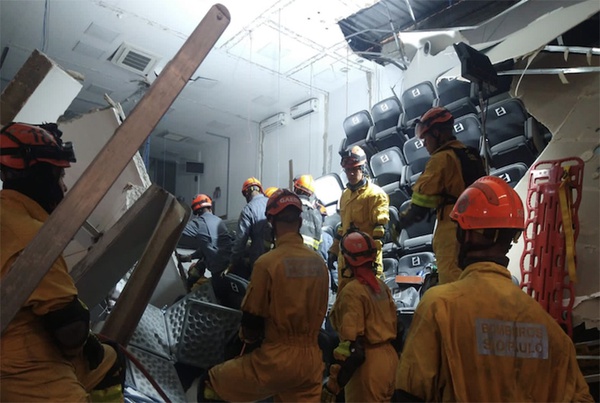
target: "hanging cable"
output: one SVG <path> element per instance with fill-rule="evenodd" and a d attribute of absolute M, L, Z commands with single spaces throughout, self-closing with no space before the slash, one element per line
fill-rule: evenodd
<path fill-rule="evenodd" d="M 42 38 L 42 52 L 46 54 L 48 43 L 48 18 L 49 0 L 45 0 L 44 7 L 43 23 L 42 29 L 43 27 Z"/>

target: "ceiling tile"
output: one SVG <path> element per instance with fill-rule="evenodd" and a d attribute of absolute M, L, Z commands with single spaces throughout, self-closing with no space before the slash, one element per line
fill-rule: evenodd
<path fill-rule="evenodd" d="M 86 34 L 96 38 L 102 41 L 109 43 L 113 42 L 120 34 L 119 33 L 104 27 L 96 23 L 91 23 L 88 27 L 84 32 Z"/>

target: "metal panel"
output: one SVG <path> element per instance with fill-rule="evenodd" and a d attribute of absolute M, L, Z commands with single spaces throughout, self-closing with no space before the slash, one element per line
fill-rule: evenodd
<path fill-rule="evenodd" d="M 140 349 L 130 346 L 127 350 L 136 358 L 169 398 L 173 402 L 187 402 L 186 396 L 172 361 L 166 359 Z M 164 400 L 141 371 L 133 363 L 128 362 L 129 367 L 127 371 L 126 383 L 132 386 L 135 390 L 153 398 L 157 401 L 164 401 Z"/>
<path fill-rule="evenodd" d="M 167 359 L 171 358 L 169 342 L 165 320 L 164 311 L 152 305 L 148 305 L 128 345 L 133 346 L 155 354 Z"/>
<path fill-rule="evenodd" d="M 176 354 L 176 361 L 202 368 L 207 368 L 223 361 L 225 344 L 238 330 L 242 315 L 241 311 L 190 298 L 187 303 L 183 327 Z"/>
<path fill-rule="evenodd" d="M 189 300 L 191 299 L 204 301 L 216 304 L 217 300 L 210 282 L 206 282 L 199 287 L 194 291 L 190 293 L 167 309 L 165 313 L 165 317 L 169 343 L 171 353 L 174 354 L 177 350 L 177 345 L 179 341 Z"/>

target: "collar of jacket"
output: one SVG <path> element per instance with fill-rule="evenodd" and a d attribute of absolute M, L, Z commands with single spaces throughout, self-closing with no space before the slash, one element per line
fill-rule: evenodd
<path fill-rule="evenodd" d="M 472 275 L 487 273 L 493 273 L 505 277 L 511 281 L 512 281 L 512 277 L 511 273 L 507 268 L 507 267 L 492 261 L 486 260 L 488 261 L 480 261 L 472 263 L 465 268 L 458 279 L 462 279 Z"/>
<path fill-rule="evenodd" d="M 25 195 L 17 191 L 9 189 L 4 189 L 0 191 L 0 199 L 7 200 L 17 203 L 23 206 L 30 216 L 39 221 L 45 222 L 48 219 L 49 215 L 37 202 Z"/>
<path fill-rule="evenodd" d="M 460 146 L 463 144 L 453 136 L 445 143 L 439 147 L 437 148 L 439 149 L 434 150 L 433 154 L 452 148 L 454 147 L 452 146 Z"/>
<path fill-rule="evenodd" d="M 363 177 L 356 185 L 351 185 L 348 181 L 347 186 L 347 188 L 351 190 L 353 192 L 363 187 L 367 187 L 366 186 L 368 183 L 367 178 Z"/>
<path fill-rule="evenodd" d="M 300 233 L 296 233 L 290 232 L 276 238 L 276 247 L 278 247 L 285 244 L 303 244 L 303 239 Z"/>

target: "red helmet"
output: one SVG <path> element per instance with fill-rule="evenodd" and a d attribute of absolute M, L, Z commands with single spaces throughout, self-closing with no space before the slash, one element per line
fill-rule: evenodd
<path fill-rule="evenodd" d="M 197 195 L 196 195 L 192 202 L 191 207 L 194 212 L 206 207 L 212 208 L 212 200 L 207 195 L 203 194 L 199 194 Z"/>
<path fill-rule="evenodd" d="M 263 193 L 263 190 L 261 182 L 257 179 L 253 177 L 249 177 L 243 184 L 242 189 L 242 194 L 245 195 L 248 190 L 252 187 L 258 187 L 261 193 Z"/>
<path fill-rule="evenodd" d="M 462 230 L 480 229 L 491 229 L 510 228 L 524 230 L 524 207 L 519 195 L 503 179 L 493 176 L 486 176 L 479 179 L 467 188 L 460 196 L 455 204 L 449 217 L 456 222 Z"/>
<path fill-rule="evenodd" d="M 57 125 L 52 123 L 48 124 L 36 125 L 21 123 L 11 123 L 0 130 L 0 165 L 10 168 L 20 170 L 28 168 L 39 162 L 45 162 L 58 167 L 70 167 L 70 162 L 76 162 L 71 141 L 63 143 L 61 139 L 62 132 L 58 129 Z"/>
<path fill-rule="evenodd" d="M 305 174 L 307 175 L 302 175 L 297 178 L 294 182 L 294 190 L 297 194 L 299 190 L 311 196 L 315 191 L 314 180 L 311 174 Z"/>
<path fill-rule="evenodd" d="M 359 231 L 351 231 L 343 237 L 340 244 L 342 253 L 346 261 L 350 266 L 357 267 L 365 265 L 367 263 L 373 262 L 376 258 L 377 252 L 377 248 L 373 239 L 366 233 Z"/>
<path fill-rule="evenodd" d="M 363 149 L 359 146 L 353 146 L 350 150 L 346 151 L 342 157 L 341 164 L 342 168 L 349 168 L 366 165 L 367 158 L 365 153 Z"/>
<path fill-rule="evenodd" d="M 279 189 L 273 193 L 273 194 L 268 200 L 265 213 L 268 219 L 271 216 L 275 216 L 282 212 L 286 207 L 291 206 L 295 207 L 299 211 L 299 215 L 302 211 L 302 205 L 301 201 L 297 195 L 287 189 Z"/>
<path fill-rule="evenodd" d="M 447 125 L 452 126 L 454 121 L 453 115 L 444 107 L 433 107 L 423 114 L 417 122 L 416 131 L 416 136 L 420 139 L 424 138 L 423 137 L 434 125 L 446 123 Z"/>
<path fill-rule="evenodd" d="M 279 189 L 276 187 L 270 187 L 266 189 L 265 190 L 264 192 L 265 196 L 269 197 Z"/>

